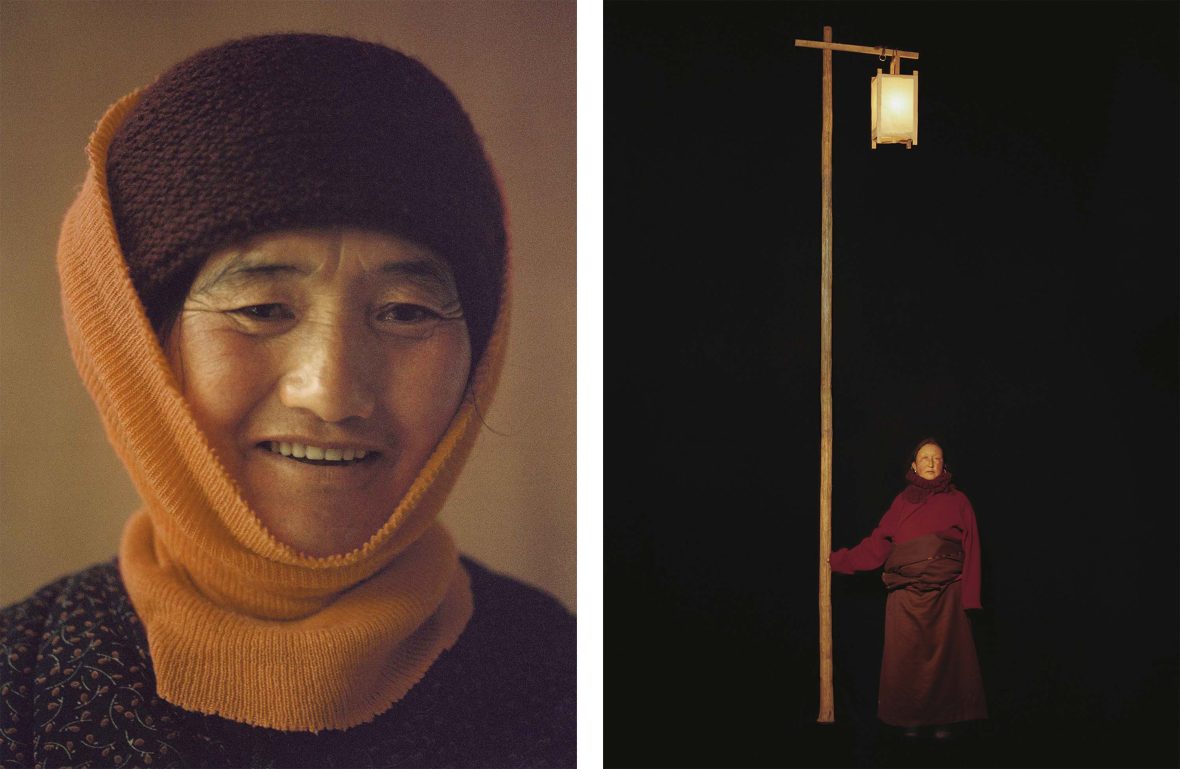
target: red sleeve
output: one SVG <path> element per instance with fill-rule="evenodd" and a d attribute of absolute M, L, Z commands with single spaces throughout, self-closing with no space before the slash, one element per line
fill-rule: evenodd
<path fill-rule="evenodd" d="M 837 573 L 848 574 L 876 569 L 883 565 L 892 548 L 894 513 L 897 503 L 896 499 L 872 533 L 853 548 L 843 548 L 832 552 L 829 560 L 832 570 Z"/>
<path fill-rule="evenodd" d="M 980 597 L 981 579 L 981 562 L 980 543 L 975 515 L 969 500 L 964 496 L 960 513 L 963 531 L 963 546 L 964 558 L 963 563 L 961 595 L 964 609 L 981 609 Z"/>

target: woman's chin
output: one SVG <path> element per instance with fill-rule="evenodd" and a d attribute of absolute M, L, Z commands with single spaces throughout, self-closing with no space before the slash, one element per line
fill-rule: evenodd
<path fill-rule="evenodd" d="M 347 554 L 365 545 L 387 522 L 396 505 L 390 504 L 358 505 L 355 500 L 338 500 L 336 504 L 320 506 L 307 499 L 284 504 L 258 504 L 253 507 L 259 519 L 276 540 L 307 556 L 322 557 Z"/>
<path fill-rule="evenodd" d="M 363 546 L 386 524 L 413 479 L 401 477 L 380 460 L 372 465 L 337 468 L 298 464 L 278 455 L 259 453 L 242 468 L 245 496 L 258 518 L 276 540 L 307 556 L 318 557 L 347 554 Z"/>
<path fill-rule="evenodd" d="M 277 527 L 266 526 L 278 541 L 290 547 L 302 555 L 313 557 L 325 557 L 347 554 L 363 546 L 380 528 L 384 521 L 370 526 L 301 526 L 288 524 Z"/>

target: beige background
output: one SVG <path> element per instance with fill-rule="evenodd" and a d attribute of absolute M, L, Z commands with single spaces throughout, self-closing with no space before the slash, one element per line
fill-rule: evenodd
<path fill-rule="evenodd" d="M 116 550 L 122 524 L 139 499 L 111 449 L 70 358 L 60 316 L 54 260 L 59 223 L 85 173 L 84 144 L 105 107 L 194 51 L 238 36 L 273 31 L 318 31 L 347 34 L 388 44 L 418 58 L 449 84 L 469 113 L 506 188 L 515 278 L 512 332 L 504 374 L 488 423 L 502 435 L 484 430 L 444 516 L 465 552 L 500 570 L 542 587 L 576 610 L 575 483 L 575 268 L 576 10 L 573 2 L 130 2 L 0 2 L 0 606 L 22 598 L 38 586 L 60 575 L 111 557 Z"/>

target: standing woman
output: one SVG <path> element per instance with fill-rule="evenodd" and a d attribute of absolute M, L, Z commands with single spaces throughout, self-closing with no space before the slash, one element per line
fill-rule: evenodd
<path fill-rule="evenodd" d="M 196 54 L 109 108 L 89 141 L 89 173 L 63 225 L 57 254 L 65 321 L 75 362 L 143 502 L 124 527 L 118 558 L 59 580 L 0 613 L 0 766 L 350 766 L 572 766 L 575 762 L 575 621 L 555 599 L 465 558 L 437 518 L 473 444 L 493 392 L 505 344 L 509 275 L 505 219 L 500 190 L 475 129 L 450 90 L 420 62 L 384 46 L 338 36 L 282 33 L 233 41 Z"/>
<path fill-rule="evenodd" d="M 897 495 L 873 532 L 856 546 L 835 551 L 829 557 L 833 572 L 847 574 L 884 567 L 882 578 L 888 591 L 884 646 L 880 680 L 878 717 L 886 724 L 903 728 L 907 736 L 917 736 L 920 727 L 933 726 L 936 740 L 952 737 L 950 724 L 987 718 L 986 702 L 972 633 L 965 609 L 980 609 L 980 547 L 975 515 L 968 498 L 952 484 L 939 442 L 929 437 L 916 445 L 906 477 L 908 486 Z"/>

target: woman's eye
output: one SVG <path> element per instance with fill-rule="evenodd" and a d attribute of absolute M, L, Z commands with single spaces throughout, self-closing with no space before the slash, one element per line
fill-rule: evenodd
<path fill-rule="evenodd" d="M 405 303 L 387 305 L 379 314 L 379 319 L 402 323 L 413 324 L 440 319 L 439 314 L 424 306 Z"/>
<path fill-rule="evenodd" d="M 267 304 L 249 305 L 232 311 L 233 313 L 246 318 L 254 320 L 281 320 L 293 318 L 293 313 L 284 305 L 276 303 L 269 303 Z"/>

